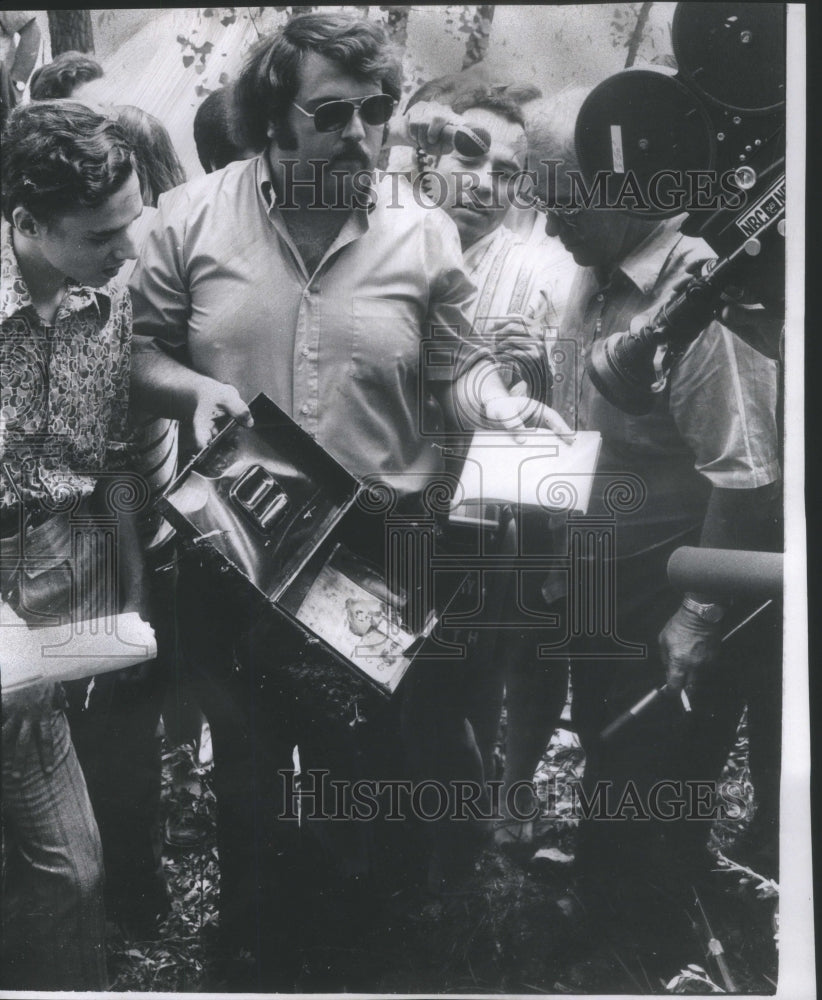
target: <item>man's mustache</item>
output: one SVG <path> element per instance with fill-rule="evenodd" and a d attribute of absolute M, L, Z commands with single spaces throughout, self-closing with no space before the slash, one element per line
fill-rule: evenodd
<path fill-rule="evenodd" d="M 330 158 L 330 164 L 341 161 L 350 160 L 360 162 L 365 169 L 371 166 L 370 158 L 366 150 L 356 142 L 345 145 Z"/>

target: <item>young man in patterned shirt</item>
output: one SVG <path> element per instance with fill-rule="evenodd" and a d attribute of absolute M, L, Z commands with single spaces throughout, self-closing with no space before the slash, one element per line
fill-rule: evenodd
<path fill-rule="evenodd" d="M 95 488 L 106 473 L 111 443 L 120 438 L 127 410 L 132 308 L 127 292 L 112 284 L 122 264 L 135 253 L 130 230 L 143 207 L 132 151 L 116 125 L 82 105 L 69 102 L 44 102 L 16 109 L 9 118 L 2 142 L 2 222 L 0 226 L 0 360 L 4 374 L 0 399 L 0 568 L 2 627 L 9 628 L 80 621 L 115 612 L 128 596 L 103 561 L 118 554 L 85 547 L 76 527 L 94 512 Z M 99 990 L 107 987 L 104 944 L 103 865 L 98 829 L 70 735 L 61 684 L 48 680 L 4 695 L 2 709 L 3 826 L 7 855 L 3 898 L 2 987 L 43 990 Z"/>

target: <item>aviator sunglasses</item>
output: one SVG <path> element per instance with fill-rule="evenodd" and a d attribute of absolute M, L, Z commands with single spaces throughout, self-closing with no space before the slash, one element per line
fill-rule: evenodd
<path fill-rule="evenodd" d="M 359 112 L 362 121 L 368 125 L 377 126 L 386 124 L 392 116 L 395 105 L 394 99 L 387 94 L 375 94 L 356 100 L 334 100 L 319 105 L 312 114 L 293 101 L 293 105 L 305 116 L 313 119 L 315 130 L 319 133 L 327 133 L 339 131 L 346 127 L 351 120 L 355 111 Z"/>

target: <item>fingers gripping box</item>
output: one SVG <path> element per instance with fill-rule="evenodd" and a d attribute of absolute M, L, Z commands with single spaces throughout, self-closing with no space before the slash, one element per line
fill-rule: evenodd
<path fill-rule="evenodd" d="M 360 500 L 365 488 L 269 399 L 261 394 L 250 405 L 255 425 L 248 429 L 232 421 L 183 469 L 159 501 L 161 511 L 177 531 L 187 558 L 196 558 L 213 583 L 216 601 L 229 593 L 255 610 L 251 656 L 240 657 L 262 688 L 280 698 L 286 698 L 311 715 L 345 726 L 356 725 L 392 697 L 415 659 L 435 642 L 431 634 L 437 622 L 431 590 L 423 578 L 404 587 L 396 574 L 386 572 L 380 539 L 368 536 L 382 529 L 379 517 L 367 519 L 370 528 L 364 532 Z"/>

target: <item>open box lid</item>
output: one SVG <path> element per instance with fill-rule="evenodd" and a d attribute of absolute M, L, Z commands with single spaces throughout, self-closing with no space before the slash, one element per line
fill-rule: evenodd
<path fill-rule="evenodd" d="M 276 601 L 312 555 L 319 541 L 328 533 L 355 501 L 362 485 L 264 394 L 258 395 L 249 405 L 255 424 L 249 429 L 233 420 L 185 466 L 158 501 L 162 513 L 183 536 L 196 543 L 206 542 L 270 601 Z"/>

